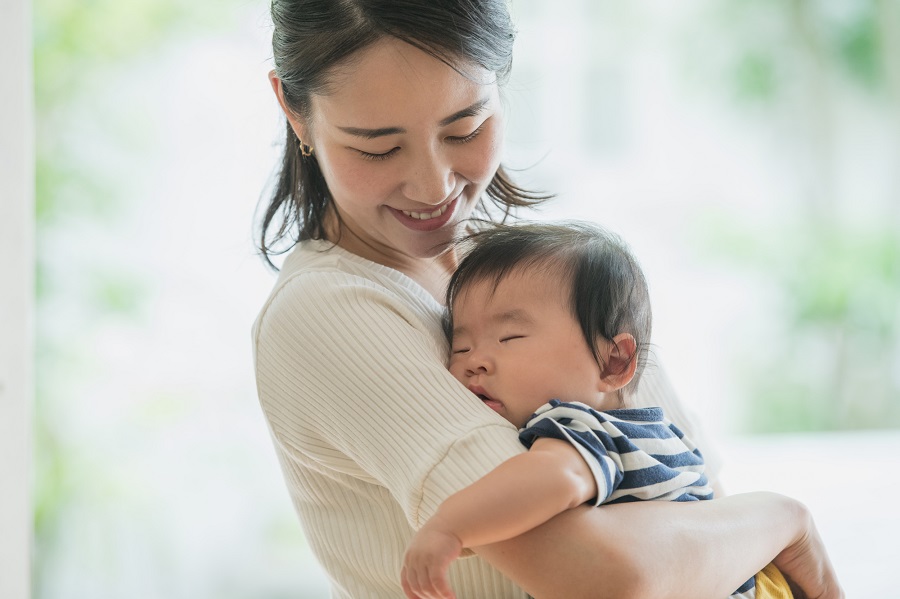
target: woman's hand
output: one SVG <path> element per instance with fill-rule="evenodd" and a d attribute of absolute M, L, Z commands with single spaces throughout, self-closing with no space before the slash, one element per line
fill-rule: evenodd
<path fill-rule="evenodd" d="M 455 595 L 449 584 L 448 573 L 449 566 L 461 553 L 463 546 L 459 538 L 450 532 L 442 530 L 432 517 L 414 536 L 407 549 L 401 574 L 402 587 L 408 599 L 455 599 Z"/>
<path fill-rule="evenodd" d="M 796 599 L 843 599 L 845 595 L 837 579 L 835 571 L 810 513 L 806 506 L 796 502 L 804 523 L 801 535 L 775 558 L 774 563 L 788 579 Z"/>

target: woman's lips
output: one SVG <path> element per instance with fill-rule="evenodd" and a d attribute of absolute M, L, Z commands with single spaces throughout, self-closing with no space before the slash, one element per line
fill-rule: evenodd
<path fill-rule="evenodd" d="M 419 212 L 400 210 L 407 216 L 421 220 L 430 220 L 438 217 L 444 214 L 444 212 L 450 207 L 450 201 L 442 206 L 432 211 L 426 212 Z"/>
<path fill-rule="evenodd" d="M 390 208 L 392 214 L 406 227 L 418 231 L 427 232 L 439 229 L 448 223 L 452 218 L 455 212 L 460 198 L 462 194 L 460 193 L 451 201 L 430 211 L 405 211 L 394 208 Z"/>

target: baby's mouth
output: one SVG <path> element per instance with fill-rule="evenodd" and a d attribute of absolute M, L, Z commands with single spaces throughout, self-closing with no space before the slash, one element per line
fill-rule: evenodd
<path fill-rule="evenodd" d="M 477 386 L 473 386 L 469 388 L 471 392 L 477 396 L 485 405 L 498 412 L 503 408 L 503 403 L 489 395 L 483 388 Z"/>
<path fill-rule="evenodd" d="M 499 401 L 485 397 L 481 397 L 484 404 L 494 410 L 494 411 L 499 413 L 503 409 L 503 404 Z"/>

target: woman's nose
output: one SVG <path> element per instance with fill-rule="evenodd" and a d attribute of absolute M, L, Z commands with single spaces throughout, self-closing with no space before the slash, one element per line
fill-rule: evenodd
<path fill-rule="evenodd" d="M 424 151 L 413 159 L 403 187 L 403 194 L 411 200 L 423 204 L 435 206 L 449 199 L 456 185 L 456 179 L 455 174 L 446 157 L 438 150 Z"/>

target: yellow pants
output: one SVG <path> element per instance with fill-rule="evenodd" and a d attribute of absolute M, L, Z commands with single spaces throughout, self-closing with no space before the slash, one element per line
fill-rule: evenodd
<path fill-rule="evenodd" d="M 756 599 L 793 599 L 793 595 L 786 580 L 777 567 L 770 563 L 755 575 L 755 595 Z"/>

